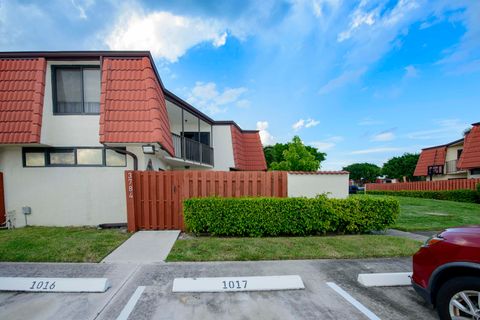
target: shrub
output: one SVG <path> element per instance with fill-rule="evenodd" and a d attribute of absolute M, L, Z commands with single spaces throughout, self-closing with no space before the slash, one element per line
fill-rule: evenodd
<path fill-rule="evenodd" d="M 477 192 L 479 195 L 480 198 L 480 183 L 477 183 L 476 188 Z"/>
<path fill-rule="evenodd" d="M 373 198 L 369 197 L 341 199 L 327 199 L 324 195 L 313 199 L 301 198 L 193 198 L 184 201 L 184 219 L 187 230 L 196 233 L 209 233 L 213 235 L 232 236 L 274 236 L 285 235 L 298 236 L 320 234 L 324 234 L 328 232 L 345 233 L 360 233 L 372 230 L 383 230 L 394 223 L 399 213 L 399 202 L 392 198 Z"/>
<path fill-rule="evenodd" d="M 456 190 L 448 190 L 432 191 L 410 190 L 390 191 L 392 190 L 369 190 L 367 194 L 376 195 L 381 195 L 398 196 L 411 197 L 432 199 L 441 200 L 447 200 L 461 202 L 467 202 L 474 203 L 479 202 L 479 194 L 475 190 L 465 189 L 460 189 Z"/>

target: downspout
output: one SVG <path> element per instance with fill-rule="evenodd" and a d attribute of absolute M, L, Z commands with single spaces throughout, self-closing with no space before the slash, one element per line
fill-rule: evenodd
<path fill-rule="evenodd" d="M 121 149 L 121 148 L 112 147 L 104 145 L 104 148 L 107 149 L 115 151 L 122 154 L 128 155 L 132 157 L 134 166 L 134 170 L 137 171 L 138 169 L 138 160 L 137 156 L 133 153 L 129 151 Z"/>

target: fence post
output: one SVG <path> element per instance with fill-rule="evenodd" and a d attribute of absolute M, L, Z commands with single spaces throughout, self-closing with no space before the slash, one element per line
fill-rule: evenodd
<path fill-rule="evenodd" d="M 133 171 L 125 171 L 125 178 L 126 196 L 127 218 L 127 228 L 129 232 L 134 232 L 138 230 L 137 228 L 135 216 L 135 200 L 134 196 L 135 194 L 135 184 L 134 180 Z"/>

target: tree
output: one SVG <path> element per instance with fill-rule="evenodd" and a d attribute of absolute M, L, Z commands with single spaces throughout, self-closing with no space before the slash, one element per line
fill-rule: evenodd
<path fill-rule="evenodd" d="M 293 141 L 286 144 L 282 144 L 278 143 L 273 146 L 269 146 L 264 148 L 265 157 L 267 162 L 268 168 L 272 170 L 301 171 L 317 171 L 320 166 L 320 162 L 325 159 L 326 154 L 320 152 L 315 148 L 304 145 L 299 137 L 295 136 L 292 140 Z"/>
<path fill-rule="evenodd" d="M 417 162 L 418 162 L 419 154 L 406 153 L 401 156 L 391 158 L 383 165 L 382 174 L 387 176 L 388 178 L 401 180 L 405 176 L 409 182 L 410 181 L 415 178 L 413 176 Z"/>
<path fill-rule="evenodd" d="M 370 182 L 374 182 L 381 173 L 381 168 L 375 164 L 367 163 L 355 163 L 350 165 L 342 168 L 345 170 L 350 172 L 350 178 L 356 181 L 361 183 Z"/>

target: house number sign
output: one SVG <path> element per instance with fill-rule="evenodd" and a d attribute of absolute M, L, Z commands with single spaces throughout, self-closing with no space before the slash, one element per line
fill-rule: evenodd
<path fill-rule="evenodd" d="M 201 278 L 178 278 L 174 279 L 172 292 L 228 292 L 251 291 L 289 290 L 300 289 L 305 289 L 302 279 L 297 275 L 287 275 L 285 276 L 265 276 L 243 277 L 223 277 Z"/>
<path fill-rule="evenodd" d="M 132 172 L 128 172 L 127 174 L 128 190 L 128 196 L 129 198 L 133 198 L 133 190 L 134 192 L 133 183 L 133 176 Z"/>

